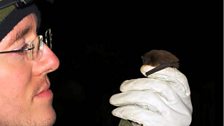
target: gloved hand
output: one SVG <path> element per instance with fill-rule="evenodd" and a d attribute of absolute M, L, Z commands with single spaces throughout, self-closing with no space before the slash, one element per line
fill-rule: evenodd
<path fill-rule="evenodd" d="M 192 106 L 191 104 L 189 88 L 187 83 L 176 82 L 172 81 L 167 81 L 154 78 L 140 78 L 134 79 L 124 81 L 121 85 L 120 88 L 121 93 L 115 94 L 110 98 L 110 104 L 118 107 L 112 111 L 113 115 L 120 118 L 141 124 L 144 126 L 189 126 L 191 122 L 192 112 Z"/>

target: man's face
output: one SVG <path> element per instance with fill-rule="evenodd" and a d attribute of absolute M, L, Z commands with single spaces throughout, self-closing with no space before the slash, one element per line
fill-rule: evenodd
<path fill-rule="evenodd" d="M 57 69 L 59 65 L 59 60 L 51 50 L 45 45 L 44 46 L 43 51 L 41 57 L 37 59 L 31 60 L 26 57 L 28 52 L 18 53 L 12 53 L 0 54 L 0 126 L 50 126 L 55 122 L 56 116 L 55 112 L 52 106 L 53 95 L 50 89 L 50 83 L 48 79 L 47 74 Z M 37 23 L 35 14 L 31 14 L 22 19 L 14 28 L 0 43 L 0 51 L 3 51 L 19 49 L 24 46 L 24 44 L 33 40 L 37 36 L 36 31 Z"/>

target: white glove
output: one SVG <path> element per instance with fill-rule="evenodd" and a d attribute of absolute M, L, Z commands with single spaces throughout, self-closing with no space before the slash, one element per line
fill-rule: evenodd
<path fill-rule="evenodd" d="M 112 111 L 112 114 L 117 117 L 135 122 L 144 126 L 189 126 L 191 122 L 192 112 L 192 106 L 191 104 L 189 88 L 187 83 L 177 84 L 177 82 L 161 80 L 156 78 L 140 78 L 136 79 L 133 79 L 125 81 L 120 86 L 121 93 L 115 94 L 110 98 L 110 104 L 118 107 Z"/>

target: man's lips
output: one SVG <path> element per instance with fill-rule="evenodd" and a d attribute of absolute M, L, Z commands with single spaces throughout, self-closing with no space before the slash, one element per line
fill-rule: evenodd
<path fill-rule="evenodd" d="M 38 93 L 37 93 L 36 97 L 52 97 L 53 95 L 52 91 L 48 88 L 44 90 Z"/>
<path fill-rule="evenodd" d="M 43 86 L 38 89 L 36 94 L 35 97 L 52 97 L 53 95 L 52 91 L 50 89 L 50 83 L 48 78 L 47 77 L 44 81 L 43 79 L 43 82 L 39 84 L 43 84 L 41 85 Z"/>

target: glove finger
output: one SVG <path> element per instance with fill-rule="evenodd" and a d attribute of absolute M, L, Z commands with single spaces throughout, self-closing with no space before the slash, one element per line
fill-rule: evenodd
<path fill-rule="evenodd" d="M 169 126 L 167 122 L 168 122 L 161 114 L 157 112 L 153 112 L 149 110 L 144 109 L 138 106 L 132 105 L 127 105 L 129 106 L 125 106 L 119 107 L 113 110 L 112 113 L 115 116 L 123 119 L 128 120 L 135 122 L 137 122 L 139 124 L 143 124 L 145 126 Z"/>
<path fill-rule="evenodd" d="M 142 108 L 138 106 L 132 105 L 129 105 L 125 106 L 119 107 L 113 110 L 112 113 L 115 116 L 123 119 L 128 120 L 135 122 L 136 122 L 139 124 L 143 124 L 143 126 L 189 126 L 191 122 L 191 116 L 188 116 L 177 113 L 169 115 L 170 116 L 164 116 L 157 112 L 155 112 Z"/>
<path fill-rule="evenodd" d="M 151 110 L 152 111 L 158 111 L 162 114 L 177 113 L 181 113 L 185 115 L 191 115 L 192 111 L 180 98 L 181 97 L 176 97 L 175 101 L 169 102 L 168 103 L 166 98 L 165 100 L 166 97 L 162 96 L 161 93 L 155 92 L 150 91 L 152 90 L 143 90 L 139 91 L 135 90 L 137 91 L 131 91 L 119 93 L 112 96 L 111 97 L 109 103 L 115 106 L 121 106 L 134 104 L 135 105 L 141 106 L 142 108 L 146 108 Z"/>
<path fill-rule="evenodd" d="M 156 79 L 152 78 L 139 78 L 137 79 L 133 79 L 124 81 L 121 85 L 120 88 L 121 91 L 136 90 L 134 89 L 140 90 L 145 88 L 152 89 L 158 89 L 160 88 L 156 88 L 157 83 L 158 84 L 162 84 L 158 87 L 165 85 L 169 86 L 169 88 L 171 88 L 176 91 L 176 93 L 182 97 L 190 96 L 190 90 L 187 82 L 183 83 L 177 80 L 173 79 L 169 79 L 169 80 L 173 80 L 172 81 Z M 149 84 L 153 86 L 148 86 Z M 164 87 L 165 89 L 167 88 L 165 87 Z M 160 89 L 163 90 L 163 89 L 164 88 Z"/>
<path fill-rule="evenodd" d="M 155 92 L 159 92 L 161 95 L 162 96 L 168 101 L 166 102 L 170 101 L 168 102 L 175 101 L 177 96 L 177 95 L 174 91 L 168 84 L 167 82 L 161 80 L 155 79 L 146 78 L 143 78 L 139 79 L 134 79 L 125 81 L 121 84 L 120 88 L 121 92 L 124 92 L 136 90 L 151 90 Z"/>
<path fill-rule="evenodd" d="M 149 90 L 144 90 L 146 91 L 130 91 L 117 94 L 113 95 L 110 99 L 110 104 L 114 105 L 115 106 L 133 105 L 137 105 L 143 107 L 141 108 L 146 108 L 150 110 L 155 112 L 157 111 L 161 113 L 167 113 L 171 109 L 168 105 L 163 102 L 164 101 L 163 97 L 161 97 L 159 93 L 156 93 Z"/>

